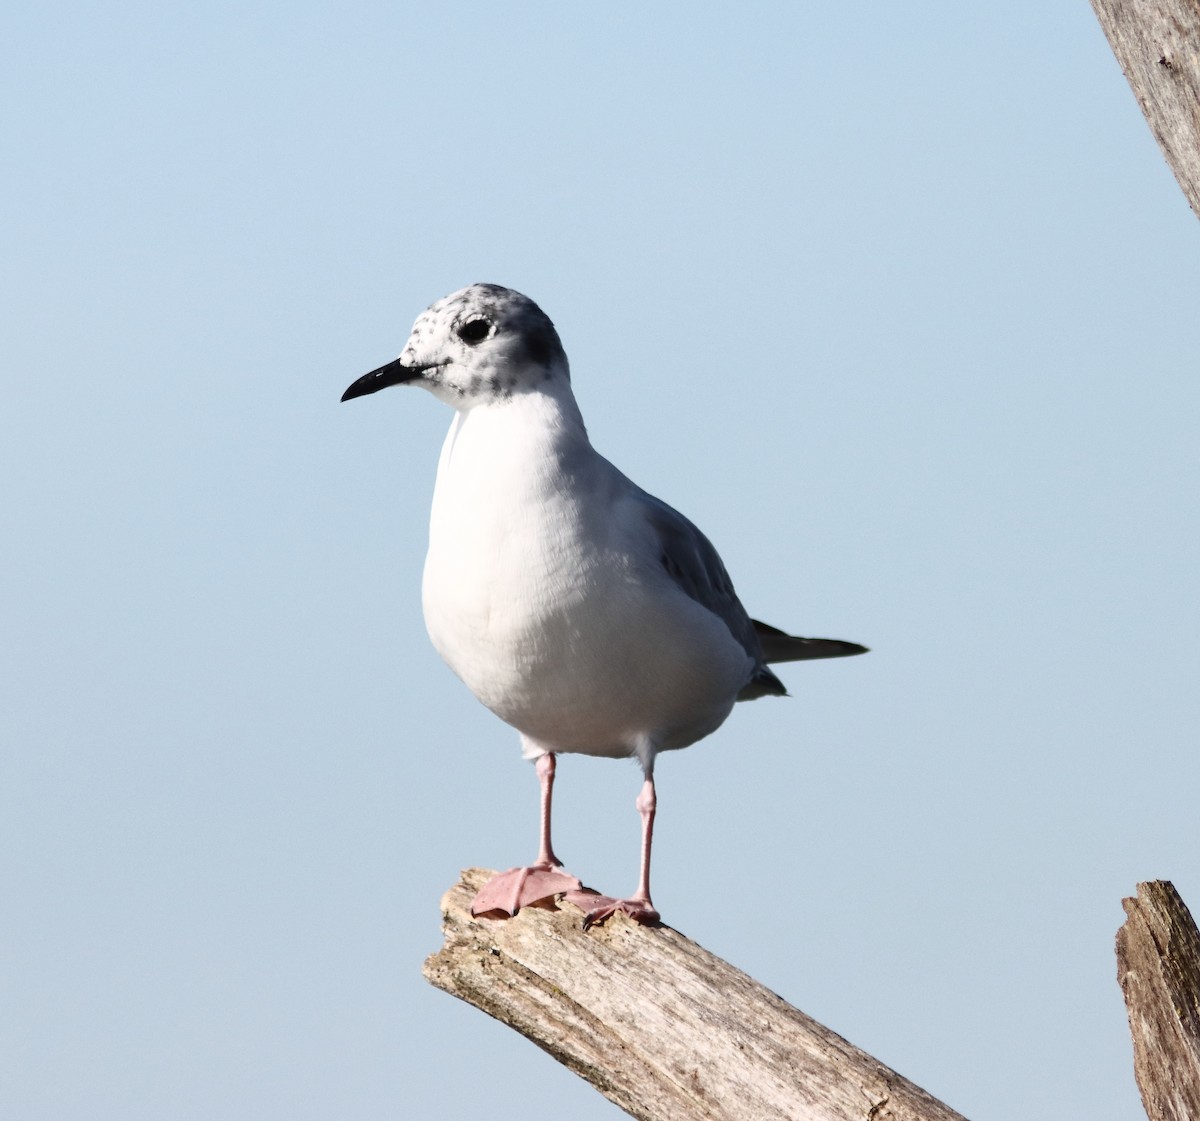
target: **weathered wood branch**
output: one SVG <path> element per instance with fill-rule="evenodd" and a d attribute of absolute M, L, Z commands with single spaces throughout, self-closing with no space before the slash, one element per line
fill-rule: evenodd
<path fill-rule="evenodd" d="M 1090 0 L 1110 44 L 1159 145 L 1195 214 L 1200 218 L 1200 0 Z"/>
<path fill-rule="evenodd" d="M 964 1121 L 959 1114 L 670 927 L 641 927 L 621 915 L 585 933 L 579 910 L 564 902 L 559 909 L 526 908 L 513 920 L 472 919 L 469 909 L 472 896 L 490 872 L 471 868 L 443 899 L 445 946 L 424 964 L 429 982 L 521 1032 L 633 1116 L 648 1121 L 761 1121 L 765 1118 L 822 1121 Z"/>
<path fill-rule="evenodd" d="M 1200 1116 L 1200 935 L 1189 911 L 1169 881 L 1139 883 L 1136 898 L 1122 901 L 1128 918 L 1117 934 L 1118 977 L 1126 1000 L 1133 1042 L 1135 1075 L 1149 1121 L 1196 1121 Z"/>

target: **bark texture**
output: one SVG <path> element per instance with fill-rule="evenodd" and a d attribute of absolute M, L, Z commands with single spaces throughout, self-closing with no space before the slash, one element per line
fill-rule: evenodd
<path fill-rule="evenodd" d="M 472 919 L 468 905 L 489 872 L 471 868 L 443 899 L 445 946 L 424 964 L 429 982 L 521 1032 L 634 1117 L 647 1121 L 761 1121 L 765 1118 L 822 1121 L 963 1121 L 961 1116 L 867 1054 L 808 1017 L 740 971 L 667 926 L 643 927 L 620 915 L 585 933 L 581 926 L 582 911 L 564 902 L 557 908 L 526 908 L 513 920 Z"/>
<path fill-rule="evenodd" d="M 1200 0 L 1091 0 L 1099 21 L 1157 141 L 1195 214 L 1200 217 Z"/>
<path fill-rule="evenodd" d="M 1137 885 L 1137 897 L 1122 901 L 1128 918 L 1117 934 L 1118 977 L 1125 997 L 1133 1042 L 1135 1075 L 1149 1121 L 1196 1121 L 1200 1116 L 1200 935 L 1189 911 L 1169 881 L 1156 881 Z"/>

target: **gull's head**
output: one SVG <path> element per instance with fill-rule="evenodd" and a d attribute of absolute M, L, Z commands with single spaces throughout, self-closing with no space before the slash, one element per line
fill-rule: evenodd
<path fill-rule="evenodd" d="M 567 360 L 553 323 L 532 300 L 512 290 L 490 284 L 475 284 L 438 300 L 419 316 L 398 359 L 357 379 L 343 394 L 343 402 L 397 384 L 418 384 L 459 410 L 502 401 L 570 377 Z"/>

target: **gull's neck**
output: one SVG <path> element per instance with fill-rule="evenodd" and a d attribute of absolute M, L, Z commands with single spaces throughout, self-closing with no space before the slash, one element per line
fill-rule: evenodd
<path fill-rule="evenodd" d="M 537 386 L 458 409 L 443 449 L 442 467 L 449 467 L 459 445 L 480 443 L 489 447 L 491 453 L 527 458 L 558 457 L 589 444 L 585 425 L 567 377 L 562 371 L 552 371 L 552 375 Z"/>

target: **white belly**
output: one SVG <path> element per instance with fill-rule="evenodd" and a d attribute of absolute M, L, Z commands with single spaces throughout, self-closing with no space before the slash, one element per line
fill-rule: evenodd
<path fill-rule="evenodd" d="M 751 672 L 752 662 L 719 618 L 680 592 L 635 533 L 610 530 L 611 466 L 597 458 L 584 478 L 564 480 L 561 465 L 524 453 L 511 462 L 485 439 L 457 442 L 452 428 L 439 469 L 423 588 L 425 620 L 433 643 L 446 662 L 488 709 L 549 750 L 627 756 L 648 737 L 658 750 L 686 746 L 717 728 L 724 720 Z"/>

